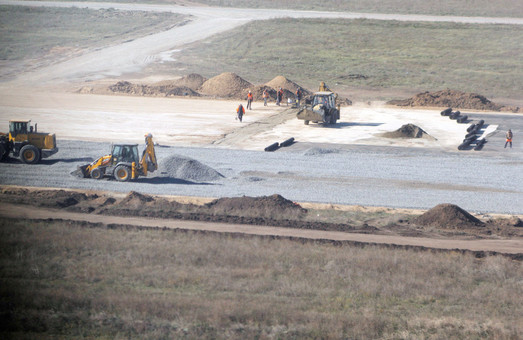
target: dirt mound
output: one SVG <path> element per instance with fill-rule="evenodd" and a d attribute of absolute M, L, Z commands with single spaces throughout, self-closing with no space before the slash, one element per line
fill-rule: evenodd
<path fill-rule="evenodd" d="M 463 209 L 453 204 L 439 204 L 418 217 L 413 221 L 416 223 L 425 226 L 431 226 L 446 229 L 459 229 L 477 227 L 483 227 L 484 223 L 479 220 Z"/>
<path fill-rule="evenodd" d="M 274 89 L 277 90 L 281 87 L 281 88 L 285 90 L 285 89 L 293 93 L 295 93 L 298 88 L 302 89 L 302 91 L 306 90 L 304 89 L 296 83 L 292 81 L 281 75 L 280 75 L 267 82 L 265 85 Z"/>
<path fill-rule="evenodd" d="M 297 218 L 308 211 L 295 203 L 277 194 L 269 196 L 254 197 L 242 196 L 244 197 L 220 198 L 205 205 L 211 210 L 213 214 L 257 217 L 274 218 L 279 219 L 281 216 Z"/>
<path fill-rule="evenodd" d="M 120 203 L 120 204 L 125 205 L 134 205 L 138 207 L 146 203 L 154 201 L 154 198 L 151 196 L 139 193 L 140 192 L 131 191 Z"/>
<path fill-rule="evenodd" d="M 108 90 L 113 93 L 119 93 L 131 95 L 144 96 L 199 96 L 201 95 L 190 88 L 185 86 L 169 85 L 147 85 L 135 84 L 125 81 L 120 81 L 115 84 L 108 87 Z"/>
<path fill-rule="evenodd" d="M 189 88 L 195 91 L 200 88 L 206 80 L 208 79 L 200 75 L 192 73 L 192 74 L 187 75 L 178 80 L 174 83 L 178 86 L 184 86 Z"/>
<path fill-rule="evenodd" d="M 230 98 L 243 99 L 243 94 L 245 90 L 253 86 L 253 85 L 239 76 L 233 73 L 225 72 L 204 82 L 198 91 L 206 95 L 219 97 L 226 98 Z"/>
<path fill-rule="evenodd" d="M 420 93 L 411 98 L 403 100 L 393 100 L 386 103 L 388 104 L 402 106 L 409 106 L 414 107 L 414 106 L 437 107 L 449 107 L 463 109 L 465 109 L 499 111 L 502 107 L 492 102 L 483 96 L 474 93 L 470 93 L 454 90 L 447 89 L 442 91 L 432 92 L 426 92 Z"/>
<path fill-rule="evenodd" d="M 211 181 L 218 180 L 224 177 L 224 176 L 214 169 L 193 159 L 177 155 L 173 155 L 161 161 L 159 168 L 162 174 L 166 174 L 170 177 L 186 180 L 202 182 L 203 181 Z"/>
<path fill-rule="evenodd" d="M 413 124 L 406 124 L 394 131 L 386 132 L 382 134 L 383 137 L 392 138 L 416 138 L 431 137 L 424 130 L 417 126 Z"/>

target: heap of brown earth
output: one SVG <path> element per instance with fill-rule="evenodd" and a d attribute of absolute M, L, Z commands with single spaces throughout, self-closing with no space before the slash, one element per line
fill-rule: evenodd
<path fill-rule="evenodd" d="M 415 107 L 417 106 L 426 107 L 449 107 L 459 109 L 484 110 L 487 111 L 506 111 L 519 112 L 520 108 L 518 107 L 506 107 L 492 102 L 482 95 L 447 89 L 435 92 L 426 92 L 420 93 L 411 98 L 400 100 L 392 100 L 386 103 L 391 105 Z"/>
<path fill-rule="evenodd" d="M 236 74 L 230 72 L 226 72 L 209 79 L 197 74 L 191 74 L 176 80 L 165 80 L 151 85 L 135 84 L 125 81 L 121 81 L 107 87 L 107 91 L 111 93 L 144 96 L 205 96 L 217 98 L 234 99 L 244 100 L 247 96 L 248 91 L 251 91 L 256 100 L 262 100 L 262 95 L 265 89 L 269 95 L 269 100 L 275 101 L 277 92 L 281 87 L 284 93 L 284 98 L 294 98 L 297 89 L 301 89 L 304 97 L 310 95 L 310 91 L 281 75 L 262 85 L 254 85 Z M 84 87 L 78 92 L 87 93 L 93 93 L 92 89 Z"/>
<path fill-rule="evenodd" d="M 134 216 L 205 221 L 246 224 L 251 225 L 267 225 L 294 228 L 351 232 L 399 234 L 408 236 L 431 237 L 506 237 L 523 237 L 523 222 L 516 216 L 505 218 L 498 218 L 481 221 L 455 205 L 447 204 L 439 205 L 416 217 L 402 216 L 400 220 L 392 215 L 379 216 L 371 215 L 363 218 L 364 223 L 356 222 L 351 216 L 344 218 L 345 223 L 335 223 L 322 217 L 328 213 L 316 214 L 317 210 L 310 211 L 279 195 L 252 197 L 247 196 L 217 199 L 206 204 L 183 203 L 170 199 L 131 192 L 123 198 L 105 193 L 91 193 L 68 190 L 17 188 L 7 186 L 0 188 L 0 201 L 12 204 L 20 204 L 94 214 L 121 216 Z"/>

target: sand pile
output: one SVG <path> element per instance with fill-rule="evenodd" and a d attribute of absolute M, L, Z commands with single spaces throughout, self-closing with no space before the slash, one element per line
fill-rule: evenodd
<path fill-rule="evenodd" d="M 453 204 L 439 204 L 418 217 L 413 221 L 416 223 L 425 226 L 430 226 L 447 229 L 456 229 L 476 227 L 481 227 L 485 224 L 463 209 Z"/>
<path fill-rule="evenodd" d="M 293 93 L 294 95 L 299 87 L 302 91 L 304 96 L 311 94 L 309 91 L 300 86 L 296 83 L 292 81 L 281 75 L 280 75 L 267 82 L 265 85 L 274 89 L 277 90 L 281 87 L 282 89 L 287 90 L 292 93 Z"/>
<path fill-rule="evenodd" d="M 193 159 L 177 155 L 173 155 L 161 161 L 159 168 L 160 172 L 174 178 L 198 182 L 219 180 L 224 177 L 222 174 L 212 168 Z"/>
<path fill-rule="evenodd" d="M 214 214 L 223 215 L 252 216 L 250 217 L 262 217 L 281 218 L 281 216 L 294 217 L 306 213 L 307 211 L 297 204 L 277 194 L 269 196 L 254 197 L 242 196 L 244 197 L 222 198 L 215 200 L 205 206 L 212 210 Z"/>
<path fill-rule="evenodd" d="M 392 138 L 421 138 L 428 137 L 433 138 L 424 131 L 424 130 L 417 126 L 409 123 L 404 125 L 398 129 L 394 131 L 386 132 L 382 134 L 383 137 Z"/>
<path fill-rule="evenodd" d="M 199 87 L 199 92 L 206 95 L 219 97 L 226 98 L 232 98 L 243 99 L 242 95 L 245 90 L 253 86 L 252 84 L 235 74 L 229 72 L 225 72 L 204 82 L 200 88 Z"/>
<path fill-rule="evenodd" d="M 420 93 L 411 98 L 403 100 L 393 100 L 388 102 L 387 104 L 402 106 L 410 106 L 449 107 L 463 109 L 465 109 L 499 111 L 502 107 L 492 102 L 483 96 L 477 94 L 447 89 L 436 92 L 426 92 Z"/>
<path fill-rule="evenodd" d="M 193 73 L 185 76 L 175 81 L 175 85 L 180 86 L 184 86 L 196 91 L 203 85 L 203 83 L 207 81 L 207 78 L 204 77 L 198 74 Z"/>
<path fill-rule="evenodd" d="M 167 86 L 182 87 L 186 87 L 196 91 L 201 87 L 201 85 L 208 79 L 198 74 L 192 73 L 181 78 L 172 80 L 163 80 L 158 82 L 153 85 L 156 86 Z"/>
<path fill-rule="evenodd" d="M 199 94 L 190 88 L 185 86 L 179 86 L 171 84 L 163 85 L 149 85 L 135 84 L 125 81 L 120 81 L 115 84 L 108 87 L 108 90 L 113 93 L 118 93 L 131 95 L 146 96 L 200 96 Z"/>

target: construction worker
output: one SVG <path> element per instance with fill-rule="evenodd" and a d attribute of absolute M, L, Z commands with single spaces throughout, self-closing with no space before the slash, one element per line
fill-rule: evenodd
<path fill-rule="evenodd" d="M 300 104 L 300 103 L 302 96 L 302 92 L 300 88 L 299 87 L 296 91 L 296 102 L 298 107 Z"/>
<path fill-rule="evenodd" d="M 319 92 L 321 92 L 330 91 L 329 87 L 322 81 L 320 84 L 319 88 Z"/>
<path fill-rule="evenodd" d="M 267 106 L 267 100 L 269 96 L 268 91 L 265 89 L 263 92 L 264 106 Z"/>
<path fill-rule="evenodd" d="M 243 106 L 241 105 L 243 104 L 239 104 L 239 105 L 236 111 L 237 113 L 237 120 L 238 118 L 240 122 L 242 122 L 242 118 L 245 112 L 245 110 Z"/>
<path fill-rule="evenodd" d="M 277 101 L 276 103 L 279 107 L 280 105 L 280 104 L 283 98 L 283 89 L 280 87 L 277 93 Z"/>
<path fill-rule="evenodd" d="M 510 143 L 510 148 L 512 148 L 512 142 L 513 134 L 511 130 L 512 129 L 509 129 L 506 134 L 506 142 L 504 148 L 506 148 L 508 143 L 509 145 Z"/>
<path fill-rule="evenodd" d="M 252 110 L 252 106 L 253 96 L 251 92 L 252 91 L 248 91 L 247 98 L 247 109 Z"/>

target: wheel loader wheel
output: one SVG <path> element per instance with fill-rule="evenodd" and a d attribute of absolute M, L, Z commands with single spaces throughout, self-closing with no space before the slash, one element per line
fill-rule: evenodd
<path fill-rule="evenodd" d="M 309 125 L 309 120 L 304 120 L 304 124 L 307 125 Z"/>
<path fill-rule="evenodd" d="M 23 162 L 27 164 L 35 164 L 39 162 L 41 156 L 40 152 L 38 148 L 32 145 L 26 145 L 21 149 L 20 153 L 20 157 Z"/>
<path fill-rule="evenodd" d="M 6 144 L 0 141 L 0 161 L 4 161 L 7 160 L 9 153 L 9 151 Z"/>
<path fill-rule="evenodd" d="M 103 177 L 103 173 L 102 172 L 99 168 L 96 168 L 92 170 L 90 174 L 91 178 L 98 180 L 102 178 Z"/>
<path fill-rule="evenodd" d="M 131 170 L 128 166 L 122 165 L 118 165 L 114 171 L 114 176 L 118 181 L 123 182 L 130 180 L 131 176 Z"/>

